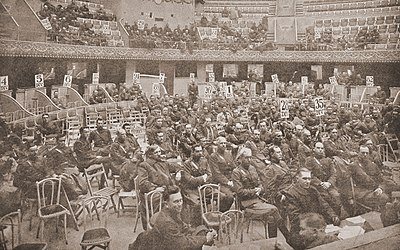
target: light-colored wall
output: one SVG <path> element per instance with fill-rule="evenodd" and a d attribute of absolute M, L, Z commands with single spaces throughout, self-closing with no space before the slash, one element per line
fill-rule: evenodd
<path fill-rule="evenodd" d="M 194 0 L 192 4 L 180 3 L 176 3 L 173 1 L 167 2 L 163 1 L 159 5 L 155 3 L 157 1 L 139 0 L 115 0 L 111 1 L 104 1 L 105 8 L 110 9 L 117 15 L 118 19 L 123 18 L 127 23 L 132 24 L 138 20 L 144 20 L 151 27 L 156 23 L 158 27 L 164 27 L 165 23 L 169 23 L 170 28 L 175 28 L 178 24 L 182 26 L 183 25 L 188 24 L 194 21 Z M 159 22 L 155 22 L 155 18 L 164 18 L 163 22 Z M 152 18 L 149 17 L 150 11 L 152 14 Z M 144 15 L 141 15 L 142 11 Z M 173 17 L 170 15 L 173 14 Z"/>

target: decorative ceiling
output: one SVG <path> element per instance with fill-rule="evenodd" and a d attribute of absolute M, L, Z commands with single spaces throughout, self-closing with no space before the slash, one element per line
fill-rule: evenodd
<path fill-rule="evenodd" d="M 0 56 L 11 57 L 71 58 L 82 59 L 105 59 L 128 60 L 184 61 L 226 61 L 275 62 L 400 62 L 400 50 L 375 50 L 353 51 L 267 51 L 262 52 L 256 51 L 243 51 L 233 52 L 229 50 L 196 50 L 191 54 L 175 49 L 145 49 L 121 47 L 109 47 L 87 46 L 37 42 L 6 40 L 0 40 Z"/>

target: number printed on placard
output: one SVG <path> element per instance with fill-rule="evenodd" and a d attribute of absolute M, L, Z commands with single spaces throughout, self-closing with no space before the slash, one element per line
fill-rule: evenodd
<path fill-rule="evenodd" d="M 314 99 L 314 103 L 315 107 L 316 116 L 320 116 L 324 115 L 325 109 L 324 101 L 322 97 L 318 97 Z"/>
<path fill-rule="evenodd" d="M 63 86 L 66 87 L 71 87 L 72 83 L 72 76 L 70 75 L 65 75 L 64 78 Z"/>
<path fill-rule="evenodd" d="M 281 118 L 289 118 L 289 110 L 288 99 L 284 98 L 281 98 L 280 101 L 280 110 Z"/>
<path fill-rule="evenodd" d="M 0 76 L 0 91 L 8 90 L 9 88 L 8 80 L 8 76 Z"/>
<path fill-rule="evenodd" d="M 39 88 L 44 87 L 44 79 L 43 74 L 38 74 L 36 75 L 35 76 L 35 88 Z"/>

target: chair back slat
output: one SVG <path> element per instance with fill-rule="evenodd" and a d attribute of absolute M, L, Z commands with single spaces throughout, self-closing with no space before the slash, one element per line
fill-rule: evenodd
<path fill-rule="evenodd" d="M 206 184 L 201 186 L 197 189 L 199 190 L 200 202 L 201 210 L 202 214 L 210 212 L 218 212 L 220 208 L 220 186 L 216 184 Z"/>
<path fill-rule="evenodd" d="M 45 206 L 59 204 L 60 199 L 61 187 L 61 178 L 47 178 L 35 183 L 37 184 L 38 200 L 38 208 L 44 207 Z"/>
<path fill-rule="evenodd" d="M 82 201 L 83 215 L 83 222 L 84 230 L 85 232 L 88 227 L 88 216 L 90 219 L 90 224 L 92 228 L 96 227 L 96 224 L 98 225 L 97 227 L 102 227 L 107 228 L 108 214 L 110 203 L 110 197 L 100 196 L 93 196 L 88 198 L 87 198 Z M 97 219 L 98 223 L 95 223 L 95 219 Z"/>
<path fill-rule="evenodd" d="M 20 243 L 21 235 L 21 226 L 22 218 L 21 211 L 19 208 L 16 212 L 12 212 L 7 214 L 0 218 L 0 249 L 5 249 L 3 250 L 12 249 Z M 7 233 L 3 233 L 6 228 L 9 228 L 11 231 L 11 241 L 6 238 Z"/>
<path fill-rule="evenodd" d="M 84 169 L 85 174 L 85 178 L 87 183 L 90 194 L 91 195 L 93 195 L 94 192 L 92 184 L 94 180 L 97 182 L 98 187 L 99 187 L 103 184 L 104 186 L 108 186 L 107 180 L 104 168 L 102 164 L 95 164 L 97 165 L 93 165 L 86 169 Z"/>
<path fill-rule="evenodd" d="M 147 193 L 145 193 L 145 202 L 146 214 L 147 224 L 147 228 L 150 229 L 152 228 L 150 224 L 150 218 L 156 213 L 160 211 L 161 211 L 162 205 L 162 192 L 154 190 Z"/>

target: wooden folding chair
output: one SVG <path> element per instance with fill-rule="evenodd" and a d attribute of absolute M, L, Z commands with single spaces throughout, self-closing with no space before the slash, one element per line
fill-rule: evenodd
<path fill-rule="evenodd" d="M 102 164 L 96 164 L 84 169 L 85 177 L 88 187 L 90 196 L 103 196 L 110 197 L 110 199 L 113 205 L 114 210 L 117 214 L 117 207 L 113 199 L 113 196 L 117 194 L 119 192 L 113 188 L 108 186 L 107 177 L 104 168 Z M 95 181 L 97 185 L 98 190 L 94 190 L 92 183 L 94 181 Z"/>

